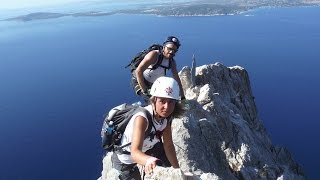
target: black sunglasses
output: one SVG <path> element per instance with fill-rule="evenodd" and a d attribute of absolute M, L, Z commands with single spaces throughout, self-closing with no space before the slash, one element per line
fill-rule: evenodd
<path fill-rule="evenodd" d="M 174 48 L 173 48 L 166 46 L 165 46 L 168 50 L 174 52 L 175 53 L 179 50 Z"/>

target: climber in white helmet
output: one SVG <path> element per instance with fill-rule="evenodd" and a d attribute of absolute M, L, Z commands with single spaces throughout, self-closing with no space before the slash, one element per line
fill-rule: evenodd
<path fill-rule="evenodd" d="M 177 81 L 170 77 L 158 77 L 152 85 L 150 92 L 151 96 L 149 105 L 144 107 L 152 116 L 152 121 L 149 121 L 146 114 L 142 112 L 137 112 L 130 120 L 121 139 L 121 145 L 127 144 L 131 141 L 131 145 L 123 148 L 125 153 L 113 153 L 112 158 L 112 162 L 113 168 L 117 169 L 120 172 L 119 179 L 132 180 L 142 179 L 137 165 L 138 164 L 143 165 L 146 173 L 152 173 L 153 169 L 158 165 L 168 167 L 179 168 L 179 165 L 173 143 L 171 126 L 172 118 L 181 117 L 185 110 L 183 106 L 180 102 L 181 98 L 179 94 L 180 90 Z M 145 133 L 148 127 L 149 126 L 153 126 L 150 134 L 145 137 Z"/>

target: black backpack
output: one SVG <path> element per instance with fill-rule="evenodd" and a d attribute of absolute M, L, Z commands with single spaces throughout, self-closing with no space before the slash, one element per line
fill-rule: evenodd
<path fill-rule="evenodd" d="M 147 131 L 145 133 L 145 138 L 146 138 L 151 135 L 151 131 L 152 127 L 154 127 L 152 120 L 152 116 L 146 109 L 142 107 L 137 105 L 133 105 L 125 103 L 111 109 L 106 117 L 105 117 L 101 132 L 102 142 L 102 147 L 107 151 L 116 151 L 119 153 L 131 154 L 129 152 L 122 150 L 124 147 L 128 146 L 132 143 L 131 142 L 122 146 L 119 146 L 121 142 L 121 139 L 126 127 L 133 115 L 137 113 L 138 112 L 144 112 L 147 116 L 148 121 L 149 123 Z M 112 120 L 113 122 L 114 123 L 110 126 L 112 130 L 108 133 L 106 129 Z"/>
<path fill-rule="evenodd" d="M 130 67 L 132 73 L 136 69 L 144 58 L 146 54 L 147 54 L 151 51 L 155 50 L 159 50 L 160 53 L 158 57 L 157 63 L 154 65 L 153 65 L 151 69 L 153 70 L 159 67 L 160 66 L 164 68 L 166 70 L 171 68 L 171 59 L 169 62 L 169 67 L 163 66 L 161 64 L 163 60 L 163 56 L 162 52 L 163 46 L 159 44 L 152 44 L 152 45 L 140 52 L 136 54 L 136 55 L 132 60 L 125 68 Z"/>

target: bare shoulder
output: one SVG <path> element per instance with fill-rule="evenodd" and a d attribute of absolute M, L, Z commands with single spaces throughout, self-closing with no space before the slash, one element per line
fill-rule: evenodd
<path fill-rule="evenodd" d="M 146 128 L 148 124 L 148 122 L 145 117 L 144 117 L 140 115 L 139 115 L 135 118 L 134 123 L 134 128 L 137 129 L 142 129 L 140 130 L 146 129 Z"/>
<path fill-rule="evenodd" d="M 148 61 L 152 64 L 154 64 L 156 61 L 159 55 L 159 51 L 157 50 L 152 50 L 154 51 L 150 51 L 145 57 L 144 60 L 147 61 Z"/>

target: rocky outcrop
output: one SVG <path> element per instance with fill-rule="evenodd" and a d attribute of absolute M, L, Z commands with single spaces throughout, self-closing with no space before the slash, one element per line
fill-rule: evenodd
<path fill-rule="evenodd" d="M 160 175 L 169 172 L 183 180 L 183 172 L 189 172 L 193 174 L 195 179 L 250 179 L 306 179 L 301 167 L 294 161 L 287 149 L 272 145 L 271 141 L 258 115 L 257 110 L 251 88 L 248 73 L 244 68 L 237 66 L 231 67 L 227 67 L 217 62 L 216 64 L 206 65 L 196 68 L 196 75 L 191 78 L 191 74 L 192 70 L 188 67 L 184 67 L 179 74 L 182 81 L 186 97 L 188 101 L 189 110 L 183 118 L 174 120 L 172 125 L 174 142 L 181 169 L 175 173 L 166 169 L 164 170 L 160 168 L 155 172 L 153 176 L 145 179 L 161 179 Z M 106 157 L 104 160 L 104 168 L 101 179 L 111 179 L 108 175 L 112 174 L 110 168 L 110 163 Z M 171 179 L 167 173 L 164 177 Z"/>

